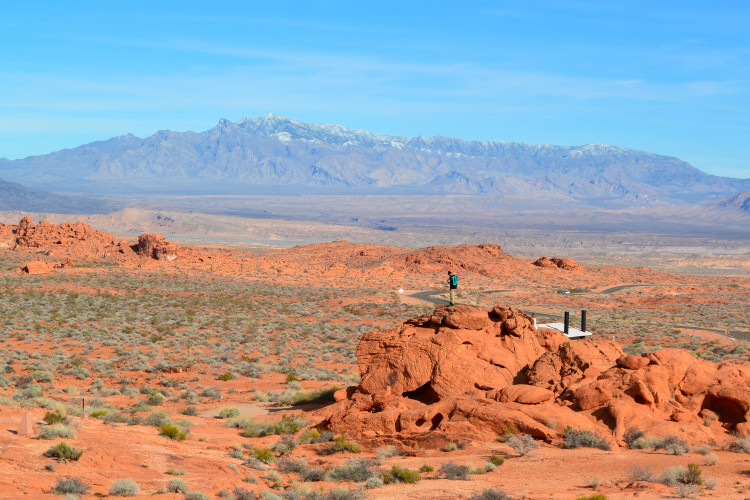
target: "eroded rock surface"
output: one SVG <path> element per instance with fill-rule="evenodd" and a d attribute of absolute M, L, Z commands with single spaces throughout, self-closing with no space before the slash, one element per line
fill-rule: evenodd
<path fill-rule="evenodd" d="M 532 319 L 519 310 L 502 306 L 486 309 L 465 305 L 437 308 L 432 314 L 409 320 L 400 327 L 363 334 L 356 352 L 361 375 L 360 384 L 336 393 L 336 403 L 319 411 L 323 425 L 337 432 L 368 437 L 384 436 L 418 438 L 439 434 L 451 438 L 493 439 L 510 428 L 551 442 L 561 440 L 566 426 L 594 431 L 615 444 L 622 444 L 624 431 L 632 426 L 658 434 L 684 432 L 686 422 L 690 432 L 703 439 L 727 432 L 750 433 L 750 368 L 697 359 L 682 349 L 665 349 L 643 356 L 626 356 L 617 342 L 588 339 L 572 342 L 558 331 L 541 328 L 535 331 Z M 716 420 L 714 427 L 704 425 L 704 417 Z"/>
<path fill-rule="evenodd" d="M 581 265 L 571 259 L 565 258 L 560 258 L 556 257 L 550 258 L 544 256 L 534 261 L 533 265 L 540 267 L 554 269 L 576 270 L 581 268 Z"/>

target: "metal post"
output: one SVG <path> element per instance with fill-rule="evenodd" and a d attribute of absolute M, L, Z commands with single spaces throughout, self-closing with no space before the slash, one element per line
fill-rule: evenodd
<path fill-rule="evenodd" d="M 565 311 L 564 314 L 564 334 L 568 335 L 569 331 L 569 323 L 570 315 L 569 311 Z"/>
<path fill-rule="evenodd" d="M 582 310 L 581 313 L 581 331 L 586 332 L 586 310 Z"/>

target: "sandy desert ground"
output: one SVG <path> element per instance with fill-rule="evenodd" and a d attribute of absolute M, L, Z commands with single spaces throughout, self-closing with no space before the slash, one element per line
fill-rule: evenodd
<path fill-rule="evenodd" d="M 419 433 L 327 432 L 324 415 L 345 398 L 341 389 L 358 385 L 362 369 L 355 354 L 362 334 L 395 331 L 412 318 L 432 314 L 446 297 L 444 282 L 448 269 L 461 276 L 459 303 L 485 310 L 501 304 L 542 320 L 560 321 L 564 310 L 572 310 L 574 325 L 585 308 L 594 340 L 612 342 L 625 354 L 637 357 L 666 348 L 682 349 L 707 366 L 750 366 L 746 341 L 750 339 L 747 260 L 736 256 L 675 257 L 661 269 L 639 266 L 632 255 L 609 259 L 608 265 L 571 261 L 566 268 L 534 266 L 537 256 L 513 256 L 494 244 L 413 248 L 337 241 L 282 249 L 197 245 L 181 246 L 159 239 L 138 241 L 96 232 L 82 225 L 43 225 L 28 221 L 20 234 L 18 224 L 0 230 L 2 357 L 0 364 L 0 498 L 55 498 L 65 493 L 91 498 L 136 492 L 138 497 L 177 498 L 499 498 L 561 499 L 586 498 L 748 498 L 750 490 L 750 440 L 736 434 L 743 423 L 704 412 L 700 417 L 645 427 L 649 444 L 632 449 L 601 421 L 591 424 L 608 432 L 609 449 L 564 447 L 562 429 L 524 450 L 502 433 L 481 429 L 454 436 L 438 430 Z M 61 441 L 83 452 L 79 459 L 49 457 Z M 673 467 L 697 464 L 703 473 L 688 479 Z M 653 441 L 670 435 L 685 447 L 659 448 Z M 25 414 L 30 417 L 34 434 L 26 435 L 20 427 Z M 393 466 L 410 469 L 400 480 Z"/>

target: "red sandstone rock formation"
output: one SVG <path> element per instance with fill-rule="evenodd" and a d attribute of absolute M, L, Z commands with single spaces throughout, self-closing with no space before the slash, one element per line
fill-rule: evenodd
<path fill-rule="evenodd" d="M 178 248 L 175 244 L 166 241 L 164 236 L 159 234 L 142 234 L 138 240 L 138 255 L 150 257 L 159 260 L 173 261 L 177 258 Z"/>
<path fill-rule="evenodd" d="M 335 404 L 320 410 L 321 424 L 339 432 L 367 437 L 387 436 L 405 439 L 466 438 L 493 439 L 509 427 L 551 442 L 560 440 L 566 426 L 594 431 L 620 445 L 625 430 L 631 426 L 659 434 L 681 433 L 685 423 L 694 424 L 689 431 L 704 439 L 716 432 L 750 433 L 750 367 L 725 364 L 719 365 L 695 358 L 684 350 L 664 349 L 645 356 L 625 356 L 620 346 L 612 341 L 588 339 L 572 342 L 556 331 L 542 328 L 535 331 L 531 319 L 519 310 L 499 306 L 489 309 L 461 305 L 436 309 L 431 315 L 405 322 L 401 327 L 364 334 L 356 351 L 362 376 L 359 385 L 337 392 Z M 713 432 L 703 425 L 702 417 L 715 415 L 719 422 Z"/>
<path fill-rule="evenodd" d="M 580 264 L 571 259 L 554 257 L 550 259 L 545 256 L 536 260 L 533 265 L 540 267 L 547 268 L 556 269 L 575 270 L 581 268 Z"/>

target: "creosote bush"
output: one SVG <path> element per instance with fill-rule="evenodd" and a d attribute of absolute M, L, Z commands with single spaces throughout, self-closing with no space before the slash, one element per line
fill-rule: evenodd
<path fill-rule="evenodd" d="M 76 461 L 80 459 L 84 452 L 83 450 L 79 450 L 70 446 L 66 442 L 61 442 L 56 445 L 51 447 L 46 451 L 44 455 L 48 457 L 57 458 L 61 460 L 69 460 Z"/>
<path fill-rule="evenodd" d="M 317 453 L 321 455 L 329 455 L 337 453 L 349 452 L 356 453 L 360 453 L 363 449 L 361 444 L 348 442 L 346 435 L 340 435 L 335 437 L 331 445 L 317 450 Z"/>
<path fill-rule="evenodd" d="M 406 483 L 415 483 L 421 480 L 421 476 L 418 471 L 413 471 L 407 468 L 394 465 L 391 469 L 383 474 L 383 481 L 385 484 L 389 484 L 401 482 Z"/>
<path fill-rule="evenodd" d="M 164 423 L 160 428 L 160 434 L 171 439 L 181 441 L 186 440 L 188 436 L 186 432 L 180 429 L 177 425 L 170 423 Z"/>

